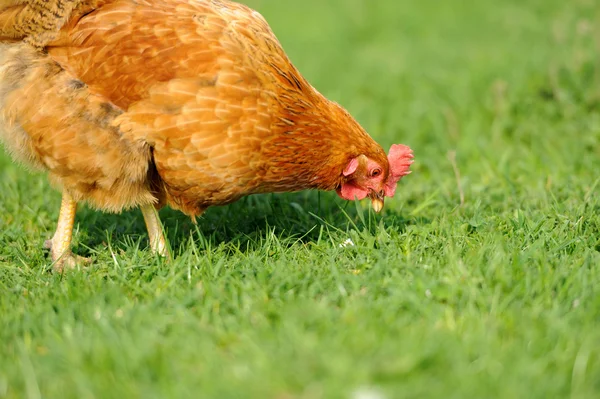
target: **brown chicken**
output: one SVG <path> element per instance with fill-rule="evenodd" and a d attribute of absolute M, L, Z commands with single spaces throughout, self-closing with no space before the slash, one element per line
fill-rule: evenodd
<path fill-rule="evenodd" d="M 71 253 L 70 246 L 76 206 L 81 200 L 102 211 L 116 212 L 140 206 L 147 226 L 152 251 L 168 255 L 156 209 L 167 204 L 195 218 L 209 206 L 229 204 L 243 196 L 257 193 L 297 191 L 307 189 L 334 190 L 345 200 L 370 198 L 375 211 L 382 210 L 384 197 L 393 197 L 398 180 L 407 173 L 413 157 L 409 147 L 394 144 L 388 155 L 343 108 L 323 97 L 295 70 L 262 15 L 243 5 L 221 0 L 0 0 L 0 138 L 15 159 L 48 172 L 50 180 L 62 191 L 63 198 L 57 229 L 49 245 L 56 270 L 72 266 L 84 260 Z"/>

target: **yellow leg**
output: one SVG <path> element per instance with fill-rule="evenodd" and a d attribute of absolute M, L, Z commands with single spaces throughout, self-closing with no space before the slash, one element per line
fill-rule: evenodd
<path fill-rule="evenodd" d="M 56 231 L 52 239 L 47 241 L 46 245 L 51 251 L 51 257 L 54 263 L 54 269 L 59 272 L 65 268 L 73 268 L 81 264 L 91 263 L 89 259 L 73 255 L 71 251 L 71 245 L 72 235 L 77 204 L 68 193 L 63 192 L 61 206 Z"/>
<path fill-rule="evenodd" d="M 169 256 L 165 239 L 161 223 L 157 211 L 153 205 L 143 205 L 141 209 L 145 222 L 149 236 L 150 246 L 153 253 L 156 253 L 164 257 L 168 257 Z"/>

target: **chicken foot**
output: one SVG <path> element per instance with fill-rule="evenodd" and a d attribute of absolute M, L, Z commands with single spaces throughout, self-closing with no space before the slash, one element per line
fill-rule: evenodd
<path fill-rule="evenodd" d="M 52 239 L 46 241 L 44 246 L 50 250 L 52 260 L 54 264 L 53 269 L 58 272 L 62 272 L 65 268 L 72 269 L 79 265 L 83 265 L 91 263 L 90 259 L 75 255 L 71 251 L 71 244 L 75 215 L 77 207 L 77 203 L 68 193 L 63 192 L 57 227 L 54 235 Z"/>
<path fill-rule="evenodd" d="M 45 242 L 44 246 L 48 249 L 50 249 L 52 261 L 54 262 L 54 270 L 61 273 L 65 268 L 72 269 L 79 265 L 83 265 L 91 263 L 90 259 L 75 255 L 71 251 L 71 247 L 72 235 L 77 204 L 69 194 L 64 191 L 62 199 L 56 231 L 52 239 Z M 153 205 L 143 205 L 141 209 L 148 232 L 151 249 L 153 253 L 157 253 L 164 257 L 168 257 L 168 252 L 165 238 L 163 234 L 162 226 L 156 210 Z"/>
<path fill-rule="evenodd" d="M 139 209 L 141 209 L 147 229 L 148 233 L 151 251 L 158 254 L 163 257 L 168 258 L 169 255 L 165 238 L 163 233 L 163 229 L 157 211 L 153 205 L 144 205 Z"/>

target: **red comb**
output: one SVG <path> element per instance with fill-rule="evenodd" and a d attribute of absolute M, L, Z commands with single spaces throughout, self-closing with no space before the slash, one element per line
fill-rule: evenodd
<path fill-rule="evenodd" d="M 393 197 L 395 193 L 397 183 L 402 177 L 412 173 L 409 170 L 411 164 L 414 162 L 413 157 L 413 152 L 408 146 L 400 144 L 395 144 L 391 146 L 388 156 L 388 159 L 390 167 L 390 172 L 385 189 L 385 195 L 389 197 Z"/>

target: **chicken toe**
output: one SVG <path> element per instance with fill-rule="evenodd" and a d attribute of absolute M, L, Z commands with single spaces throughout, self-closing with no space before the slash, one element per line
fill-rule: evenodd
<path fill-rule="evenodd" d="M 70 250 L 63 254 L 58 260 L 54 262 L 53 266 L 53 270 L 56 272 L 61 273 L 66 270 L 76 269 L 80 267 L 86 266 L 92 263 L 92 259 L 73 254 Z"/>

